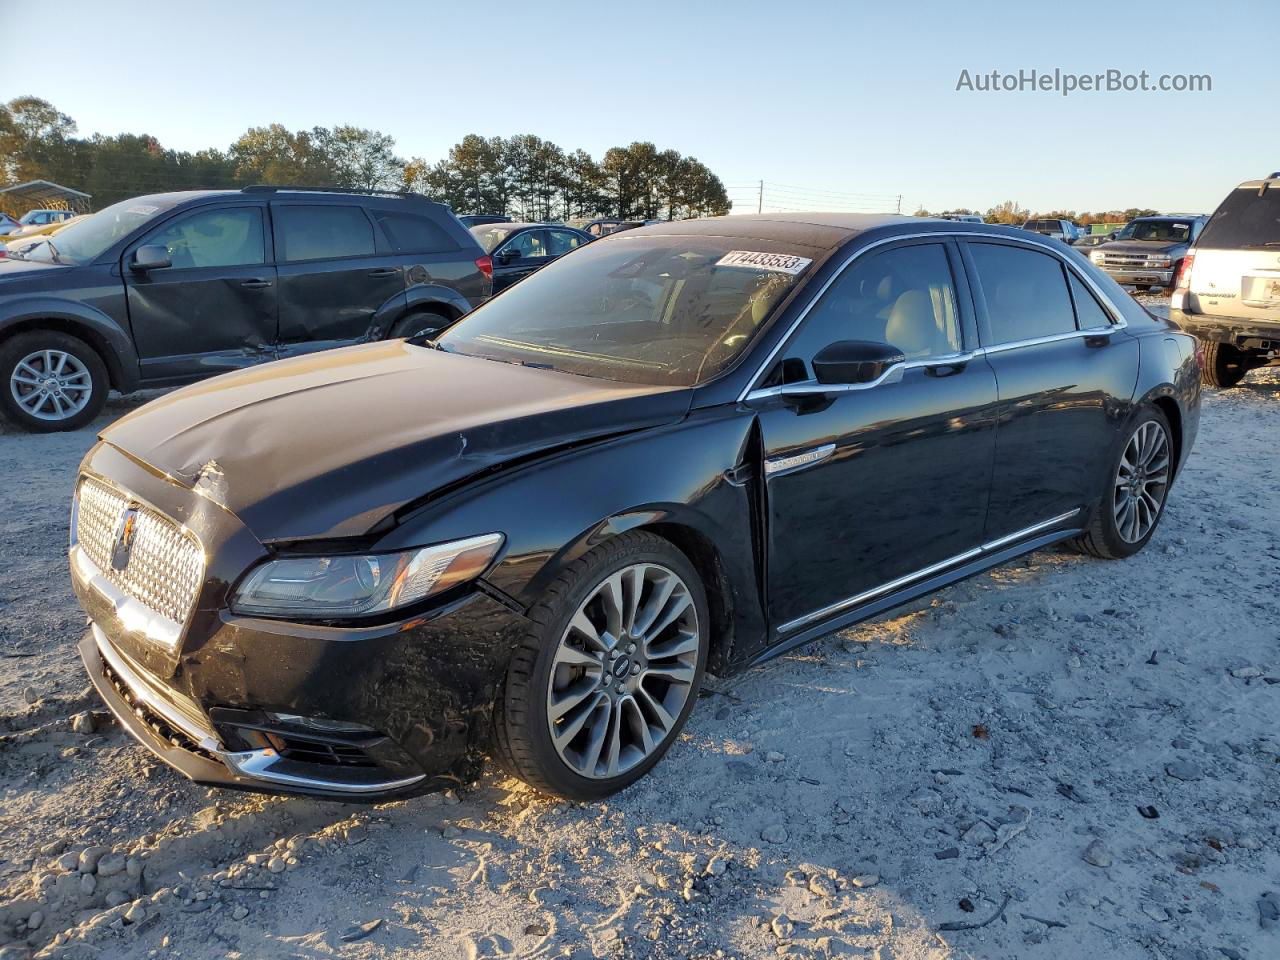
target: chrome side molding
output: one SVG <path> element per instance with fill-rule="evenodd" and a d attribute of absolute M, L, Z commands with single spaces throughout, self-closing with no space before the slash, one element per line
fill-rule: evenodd
<path fill-rule="evenodd" d="M 991 541 L 848 598 L 841 600 L 779 626 L 779 634 L 786 634 L 827 618 L 944 571 L 949 568 L 991 552 L 1062 523 L 1079 514 L 1083 508 L 1078 508 Z"/>
<path fill-rule="evenodd" d="M 836 443 L 830 443 L 793 455 L 768 458 L 765 462 L 765 476 L 772 476 L 823 461 L 832 455 L 836 448 Z"/>

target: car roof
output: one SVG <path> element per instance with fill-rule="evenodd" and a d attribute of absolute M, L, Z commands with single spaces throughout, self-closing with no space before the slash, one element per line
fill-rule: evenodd
<path fill-rule="evenodd" d="M 670 222 L 637 228 L 615 236 L 635 237 L 641 235 L 697 235 L 764 239 L 803 244 L 817 249 L 834 250 L 858 235 L 873 230 L 891 233 L 894 227 L 923 229 L 927 232 L 955 232 L 959 225 L 956 221 L 896 214 L 874 214 L 831 212 L 789 212 L 739 215 Z M 1007 235 L 1011 229 L 987 224 L 964 223 L 965 232 L 978 231 L 998 236 Z"/>
<path fill-rule="evenodd" d="M 500 222 L 473 225 L 470 229 L 474 230 L 481 229 L 504 229 L 515 230 L 533 227 L 539 227 L 552 226 L 554 225 L 538 222 L 524 222 L 502 221 Z"/>

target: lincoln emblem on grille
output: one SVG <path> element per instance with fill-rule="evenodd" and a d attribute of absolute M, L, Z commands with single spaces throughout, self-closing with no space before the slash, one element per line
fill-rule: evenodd
<path fill-rule="evenodd" d="M 131 505 L 124 509 L 117 524 L 113 540 L 111 555 L 111 561 L 113 568 L 119 571 L 123 571 L 129 563 L 137 529 L 139 509 Z"/>

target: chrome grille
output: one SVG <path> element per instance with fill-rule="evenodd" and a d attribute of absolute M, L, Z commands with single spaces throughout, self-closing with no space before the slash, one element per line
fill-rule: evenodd
<path fill-rule="evenodd" d="M 84 553 L 113 585 L 151 610 L 179 624 L 184 623 L 195 601 L 204 573 L 203 551 L 194 536 L 167 517 L 148 507 L 134 503 L 124 494 L 90 477 L 83 477 L 77 492 L 76 540 Z M 112 552 L 122 514 L 129 505 L 137 509 L 137 525 L 128 562 L 122 571 L 112 565 Z"/>
<path fill-rule="evenodd" d="M 1165 256 L 1160 258 L 1151 257 L 1146 254 L 1131 254 L 1103 252 L 1099 262 L 1101 266 L 1120 267 L 1135 267 L 1145 269 L 1169 269 L 1170 265 L 1169 258 Z"/>

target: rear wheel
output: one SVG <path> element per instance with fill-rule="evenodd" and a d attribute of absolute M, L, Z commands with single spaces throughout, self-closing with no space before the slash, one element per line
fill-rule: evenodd
<path fill-rule="evenodd" d="M 706 665 L 709 619 L 703 587 L 693 567 L 681 552 L 660 537 L 639 531 L 619 536 L 586 555 L 566 570 L 529 614 L 535 624 L 513 656 L 495 718 L 497 754 L 507 768 L 533 786 L 570 799 L 596 800 L 630 785 L 655 766 L 678 735 L 694 705 Z"/>
<path fill-rule="evenodd" d="M 451 321 L 439 312 L 431 311 L 419 311 L 406 316 L 396 323 L 391 333 L 391 338 L 419 337 L 433 338 L 448 325 Z"/>
<path fill-rule="evenodd" d="M 77 429 L 92 420 L 103 408 L 109 389 L 107 370 L 99 354 L 82 340 L 58 331 L 39 330 L 17 334 L 0 344 L 0 376 L 4 379 L 0 392 L 0 410 L 15 425 L 32 432 L 55 432 Z"/>
<path fill-rule="evenodd" d="M 1082 551 L 1101 558 L 1116 559 L 1131 556 L 1141 550 L 1153 535 L 1163 512 L 1174 466 L 1172 436 L 1168 420 L 1157 407 L 1144 407 L 1129 429 L 1129 434 L 1117 460 L 1111 465 L 1108 484 L 1090 527 L 1073 543 Z"/>
<path fill-rule="evenodd" d="M 1249 368 L 1244 354 L 1233 345 L 1209 340 L 1202 340 L 1203 367 L 1202 378 L 1204 384 L 1218 388 L 1230 388 L 1235 386 L 1243 379 Z"/>

